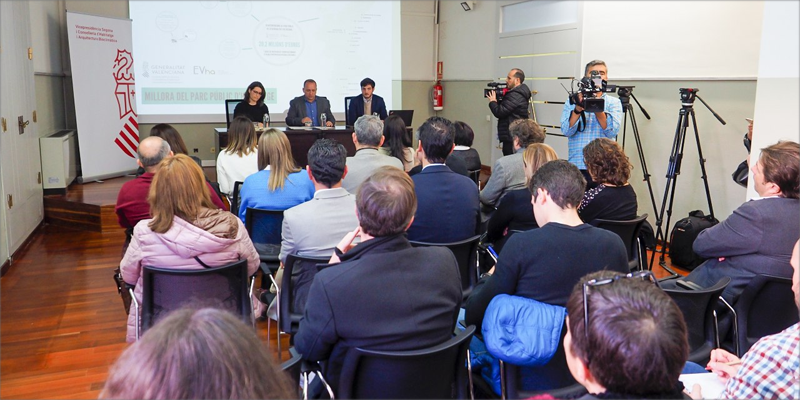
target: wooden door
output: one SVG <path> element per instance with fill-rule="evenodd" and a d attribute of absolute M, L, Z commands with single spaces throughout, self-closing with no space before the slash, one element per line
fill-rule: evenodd
<path fill-rule="evenodd" d="M 34 71 L 32 57 L 29 57 L 29 50 L 32 46 L 30 24 L 29 1 L 0 2 L 0 81 L 0 117 L 4 118 L 6 123 L 5 127 L 0 127 L 0 168 L 4 229 L 0 231 L 2 246 L 8 254 L 13 254 L 33 231 L 43 218 L 43 204 L 41 180 L 41 172 L 37 126 L 34 120 L 35 102 Z M 20 130 L 19 123 L 20 116 L 25 128 Z"/>

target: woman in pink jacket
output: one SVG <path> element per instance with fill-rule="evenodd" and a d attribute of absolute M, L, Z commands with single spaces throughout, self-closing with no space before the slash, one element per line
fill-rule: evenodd
<path fill-rule="evenodd" d="M 199 258 L 205 265 L 221 266 L 243 259 L 247 259 L 248 275 L 253 275 L 258 269 L 260 260 L 243 224 L 237 217 L 229 212 L 217 209 L 213 204 L 200 167 L 187 156 L 179 154 L 163 160 L 151 186 L 148 197 L 152 219 L 143 220 L 135 226 L 130 244 L 121 263 L 121 272 L 125 282 L 136 285 L 134 295 L 140 304 L 142 299 L 142 265 L 166 268 L 183 269 L 203 269 L 194 257 Z M 135 342 L 135 311 L 131 310 L 128 317 L 127 342 Z"/>

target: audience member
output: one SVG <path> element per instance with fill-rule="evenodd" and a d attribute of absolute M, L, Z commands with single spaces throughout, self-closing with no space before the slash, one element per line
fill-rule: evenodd
<path fill-rule="evenodd" d="M 509 237 L 512 231 L 525 231 L 539 227 L 533 213 L 531 192 L 526 188 L 511 190 L 500 202 L 497 209 L 488 220 L 486 236 L 484 242 L 494 244 L 495 251 L 500 252 L 505 242 Z M 549 145 L 542 143 L 535 143 L 528 146 L 523 153 L 524 170 L 527 184 L 538 169 L 545 163 L 558 159 L 556 152 Z"/>
<path fill-rule="evenodd" d="M 383 129 L 383 124 L 377 116 L 369 115 L 364 115 L 357 119 L 354 126 L 353 140 L 356 150 L 354 157 L 347 157 L 346 163 L 348 170 L 347 176 L 343 179 L 342 186 L 349 192 L 355 195 L 359 185 L 381 166 L 393 166 L 402 169 L 404 168 L 403 163 L 400 159 L 394 157 L 381 154 L 378 150 L 384 142 L 385 138 L 382 133 Z"/>
<path fill-rule="evenodd" d="M 264 103 L 265 93 L 265 89 L 261 82 L 257 81 L 253 81 L 248 87 L 243 96 L 243 100 L 235 106 L 233 114 L 234 117 L 245 117 L 251 125 L 254 123 L 258 123 L 258 125 L 263 127 L 263 122 L 264 116 L 269 114 L 268 106 Z"/>
<path fill-rule="evenodd" d="M 480 156 L 476 149 L 471 148 L 474 140 L 474 132 L 470 126 L 463 122 L 459 121 L 455 121 L 453 124 L 455 135 L 455 148 L 449 157 L 462 159 L 468 171 L 481 170 L 481 165 Z"/>
<path fill-rule="evenodd" d="M 123 184 L 118 195 L 115 211 L 118 217 L 119 224 L 124 228 L 131 229 L 140 221 L 150 217 L 150 206 L 148 202 L 148 195 L 154 176 L 158 170 L 162 160 L 173 155 L 169 143 L 158 136 L 151 136 L 141 141 L 137 150 L 138 156 L 137 164 L 144 169 L 145 173 Z M 225 205 L 216 194 L 207 182 L 206 186 L 210 191 L 210 198 L 216 208 L 226 209 Z"/>
<path fill-rule="evenodd" d="M 201 160 L 197 157 L 189 154 L 188 150 L 179 132 L 170 124 L 163 123 L 157 124 L 152 127 L 149 135 L 159 137 L 169 143 L 170 147 L 174 154 L 183 154 L 188 156 L 198 164 L 202 168 Z"/>
<path fill-rule="evenodd" d="M 800 236 L 800 227 L 796 222 L 800 217 L 800 201 L 798 197 L 800 186 L 800 145 L 794 142 L 783 141 L 762 149 L 759 159 L 752 167 L 755 189 L 760 197 L 745 203 L 738 208 L 724 221 L 700 233 L 692 246 L 696 254 L 708 259 L 685 278 L 703 287 L 710 287 L 727 275 L 733 279 L 723 292 L 723 297 L 731 303 L 735 300 L 754 275 L 767 274 L 790 278 L 792 273 L 789 264 L 791 246 Z M 674 280 L 664 282 L 672 287 Z"/>
<path fill-rule="evenodd" d="M 308 174 L 316 190 L 312 200 L 293 207 L 285 211 L 282 229 L 282 240 L 280 254 L 281 263 L 285 263 L 287 255 L 292 254 L 311 257 L 328 257 L 342 237 L 356 228 L 358 223 L 355 211 L 355 196 L 346 191 L 341 184 L 343 178 L 347 173 L 346 161 L 347 153 L 343 145 L 330 139 L 319 139 L 312 146 L 308 153 Z M 306 300 L 309 287 L 317 271 L 313 266 L 295 266 L 293 277 L 293 311 L 302 313 Z"/>
<path fill-rule="evenodd" d="M 596 186 L 586 191 L 578 209 L 579 215 L 584 222 L 589 223 L 596 219 L 615 220 L 622 221 L 636 219 L 638 206 L 636 195 L 632 187 L 628 182 L 632 166 L 620 145 L 616 141 L 606 138 L 599 138 L 591 141 L 583 149 L 583 155 L 587 170 Z"/>
<path fill-rule="evenodd" d="M 761 338 L 746 352 L 741 360 L 734 355 L 722 349 L 712 350 L 707 368 L 718 375 L 726 382 L 723 398 L 734 399 L 749 398 L 800 399 L 800 323 L 797 323 L 779 333 Z M 796 242 L 790 259 L 793 270 L 792 287 L 795 297 L 795 304 L 800 311 L 800 242 Z M 702 398 L 702 392 L 692 393 L 692 398 Z"/>
<path fill-rule="evenodd" d="M 486 309 L 493 298 L 500 294 L 509 294 L 528 298 L 552 305 L 565 306 L 573 286 L 586 274 L 602 270 L 610 270 L 624 273 L 628 272 L 628 263 L 624 244 L 617 234 L 582 223 L 576 211 L 585 187 L 585 180 L 577 167 L 563 160 L 555 160 L 542 165 L 527 184 L 532 195 L 533 213 L 540 228 L 515 234 L 507 241 L 496 266 L 481 278 L 466 303 L 466 325 L 475 325 L 480 329 Z"/>
<path fill-rule="evenodd" d="M 241 116 L 234 118 L 228 131 L 229 144 L 220 152 L 216 163 L 217 179 L 222 193 L 230 197 L 232 195 L 234 183 L 238 181 L 243 182 L 246 177 L 257 172 L 258 172 L 257 145 L 258 140 L 254 126 L 247 117 Z"/>
<path fill-rule="evenodd" d="M 292 155 L 290 142 L 284 133 L 275 129 L 269 129 L 260 136 L 258 143 L 258 172 L 249 176 L 245 179 L 240 192 L 239 218 L 245 222 L 247 207 L 260 209 L 275 210 L 284 210 L 307 201 L 314 197 L 314 186 L 307 173 L 298 168 Z"/>
<path fill-rule="evenodd" d="M 332 388 L 337 389 L 343 361 L 348 348 L 357 347 L 375 350 L 415 350 L 443 343 L 452 337 L 461 298 L 461 284 L 457 262 L 450 251 L 441 247 L 413 248 L 403 234 L 413 220 L 417 203 L 412 180 L 399 168 L 381 167 L 360 185 L 356 197 L 356 203 L 359 227 L 347 234 L 337 246 L 330 262 L 340 264 L 321 270 L 315 277 L 310 289 L 304 315 L 294 340 L 295 348 L 308 361 L 328 360 L 323 371 Z M 351 247 L 356 234 L 361 236 L 361 243 Z"/>
<path fill-rule="evenodd" d="M 195 310 L 189 308 L 174 311 L 147 331 L 141 340 L 127 348 L 111 368 L 99 398 L 106 399 L 282 399 L 296 398 L 296 390 L 252 329 L 228 312 L 211 308 Z"/>
<path fill-rule="evenodd" d="M 544 132 L 536 122 L 530 119 L 522 119 L 512 122 L 509 128 L 513 143 L 515 153 L 501 157 L 496 161 L 489 179 L 484 188 L 480 193 L 480 199 L 483 204 L 494 207 L 507 192 L 525 187 L 525 176 L 522 158 L 522 154 L 529 144 L 544 142 Z"/>
<path fill-rule="evenodd" d="M 403 167 L 406 172 L 413 168 L 417 162 L 415 159 L 415 152 L 412 146 L 412 142 L 411 135 L 401 117 L 394 115 L 389 115 L 384 122 L 383 135 L 385 139 L 378 151 L 382 154 L 394 157 L 402 161 Z"/>
<path fill-rule="evenodd" d="M 216 208 L 210 200 L 210 193 L 204 181 L 201 168 L 185 155 L 177 155 L 163 160 L 150 189 L 148 196 L 152 218 L 144 220 L 134 228 L 131 242 L 120 264 L 121 273 L 125 282 L 135 286 L 134 295 L 141 305 L 142 293 L 142 269 L 143 265 L 175 269 L 202 269 L 203 265 L 220 266 L 242 259 L 247 259 L 248 275 L 253 275 L 257 270 L 260 262 L 259 257 L 242 223 L 232 214 Z M 135 341 L 135 313 L 131 311 L 128 318 L 127 341 Z"/>
<path fill-rule="evenodd" d="M 681 311 L 668 295 L 651 282 L 628 276 L 621 276 L 609 271 L 591 273 L 577 283 L 567 302 L 567 332 L 564 342 L 567 363 L 573 377 L 590 392 L 579 399 L 616 398 L 639 398 L 680 399 L 685 398 L 679 377 L 688 357 L 687 329 Z"/>
<path fill-rule="evenodd" d="M 451 123 L 440 117 L 432 117 L 420 126 L 419 131 L 418 157 L 422 163 L 422 171 L 412 177 L 418 203 L 414 221 L 408 231 L 408 240 L 435 243 L 450 243 L 466 239 L 476 234 L 480 213 L 480 206 L 478 189 L 474 182 L 468 178 L 453 172 L 444 162 L 454 147 L 454 134 Z"/>

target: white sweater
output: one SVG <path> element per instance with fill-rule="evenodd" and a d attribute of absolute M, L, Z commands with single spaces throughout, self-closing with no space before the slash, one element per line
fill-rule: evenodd
<path fill-rule="evenodd" d="M 243 182 L 246 177 L 254 173 L 258 172 L 257 150 L 245 156 L 241 157 L 235 154 L 228 153 L 224 149 L 219 155 L 216 163 L 217 179 L 220 187 L 220 191 L 228 196 L 232 195 L 234 182 L 239 181 Z"/>

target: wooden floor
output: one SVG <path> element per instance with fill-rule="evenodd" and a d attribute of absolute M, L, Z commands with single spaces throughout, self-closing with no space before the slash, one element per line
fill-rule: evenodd
<path fill-rule="evenodd" d="M 0 398 L 96 398 L 106 378 L 108 369 L 125 348 L 126 316 L 112 280 L 112 271 L 119 263 L 124 235 L 121 229 L 104 232 L 87 232 L 47 224 L 35 233 L 31 243 L 15 260 L 10 270 L 0 281 L 0 382 Z M 257 328 L 259 336 L 276 353 L 274 334 L 267 336 L 266 322 L 259 322 Z M 659 278 L 669 274 L 656 265 L 654 271 Z M 288 339 L 284 336 L 283 345 L 283 359 L 287 358 Z"/>

